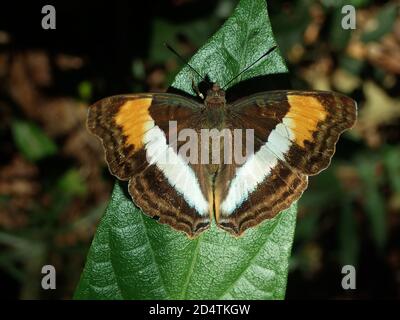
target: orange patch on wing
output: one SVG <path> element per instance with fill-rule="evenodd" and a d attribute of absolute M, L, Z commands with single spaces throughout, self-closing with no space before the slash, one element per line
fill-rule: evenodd
<path fill-rule="evenodd" d="M 122 105 L 117 113 L 115 118 L 116 124 L 122 128 L 123 133 L 127 138 L 127 143 L 135 146 L 135 149 L 143 147 L 143 136 L 148 129 L 151 128 L 154 122 L 149 113 L 149 108 L 152 102 L 152 98 L 140 98 L 133 100 L 129 100 Z"/>
<path fill-rule="evenodd" d="M 325 120 L 327 114 L 324 107 L 318 99 L 312 96 L 294 95 L 288 95 L 288 100 L 290 107 L 289 111 L 285 117 L 288 118 L 291 123 L 291 127 L 295 138 L 295 142 L 303 148 L 305 140 L 312 141 L 312 135 L 317 129 L 318 123 Z"/>

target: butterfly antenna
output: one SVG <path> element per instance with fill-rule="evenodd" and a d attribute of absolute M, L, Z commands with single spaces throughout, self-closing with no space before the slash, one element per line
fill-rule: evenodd
<path fill-rule="evenodd" d="M 273 46 L 273 47 L 267 50 L 267 52 L 266 52 L 255 61 L 248 66 L 240 72 L 233 78 L 226 83 L 222 88 L 223 89 L 245 72 L 249 69 L 259 61 L 262 59 L 277 48 L 277 46 Z"/>
<path fill-rule="evenodd" d="M 173 53 L 186 65 L 193 71 L 203 80 L 208 83 L 209 83 L 206 78 L 202 76 L 199 72 L 190 65 L 178 52 L 167 43 L 164 43 L 165 46 Z"/>

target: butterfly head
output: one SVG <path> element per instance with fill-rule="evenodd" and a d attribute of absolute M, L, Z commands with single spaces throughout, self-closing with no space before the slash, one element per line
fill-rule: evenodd
<path fill-rule="evenodd" d="M 211 108 L 217 107 L 221 107 L 225 106 L 226 102 L 225 96 L 225 92 L 219 85 L 214 83 L 211 89 L 208 90 L 206 95 L 205 102 L 206 106 L 213 107 Z"/>

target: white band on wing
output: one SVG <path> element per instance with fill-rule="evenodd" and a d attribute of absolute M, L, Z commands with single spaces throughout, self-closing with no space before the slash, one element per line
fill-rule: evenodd
<path fill-rule="evenodd" d="M 147 161 L 151 164 L 155 164 L 159 170 L 163 173 L 171 186 L 175 188 L 177 192 L 183 196 L 188 205 L 195 209 L 200 215 L 207 215 L 209 210 L 209 205 L 202 192 L 198 181 L 191 167 L 183 160 L 181 156 L 176 153 L 172 147 L 167 144 L 165 134 L 158 126 L 154 126 L 146 132 L 143 138 L 143 141 L 145 145 Z"/>
<path fill-rule="evenodd" d="M 290 127 L 290 119 L 284 119 L 283 123 L 279 123 L 269 135 L 267 143 L 262 146 L 256 153 L 252 155 L 244 165 L 238 168 L 235 176 L 230 185 L 227 195 L 221 205 L 222 214 L 231 214 L 248 198 L 250 194 L 256 190 L 257 186 L 265 180 L 277 164 L 279 159 L 280 160 L 284 161 L 285 155 L 292 144 L 291 140 L 293 139 L 294 135 Z"/>

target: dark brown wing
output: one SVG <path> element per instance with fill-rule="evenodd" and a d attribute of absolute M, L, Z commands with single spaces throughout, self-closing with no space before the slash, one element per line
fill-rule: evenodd
<path fill-rule="evenodd" d="M 209 196 L 211 187 L 206 177 L 198 179 L 204 175 L 200 167 L 185 163 L 176 151 L 180 147 L 169 141 L 169 127 L 170 121 L 176 121 L 178 133 L 182 128 L 189 128 L 193 126 L 193 119 L 201 110 L 202 106 L 193 100 L 172 94 L 137 94 L 110 97 L 102 100 L 91 106 L 88 113 L 88 120 L 87 124 L 90 131 L 101 139 L 106 153 L 106 159 L 111 173 L 121 180 L 129 180 L 129 191 L 136 205 L 143 209 L 145 213 L 153 217 L 159 217 L 159 222 L 169 224 L 174 228 L 185 232 L 190 236 L 195 236 L 208 227 L 210 221 L 209 214 Z"/>
<path fill-rule="evenodd" d="M 242 234 L 246 229 L 274 216 L 291 205 L 294 201 L 298 199 L 307 186 L 307 176 L 316 174 L 327 167 L 335 151 L 335 145 L 341 133 L 354 125 L 356 118 L 356 103 L 350 98 L 333 92 L 303 91 L 273 91 L 255 95 L 237 102 L 228 107 L 231 126 L 238 128 L 254 128 L 255 142 L 254 154 L 242 165 L 232 170 L 232 166 L 222 168 L 220 177 L 215 186 L 219 208 L 216 214 L 218 225 L 236 235 Z"/>

